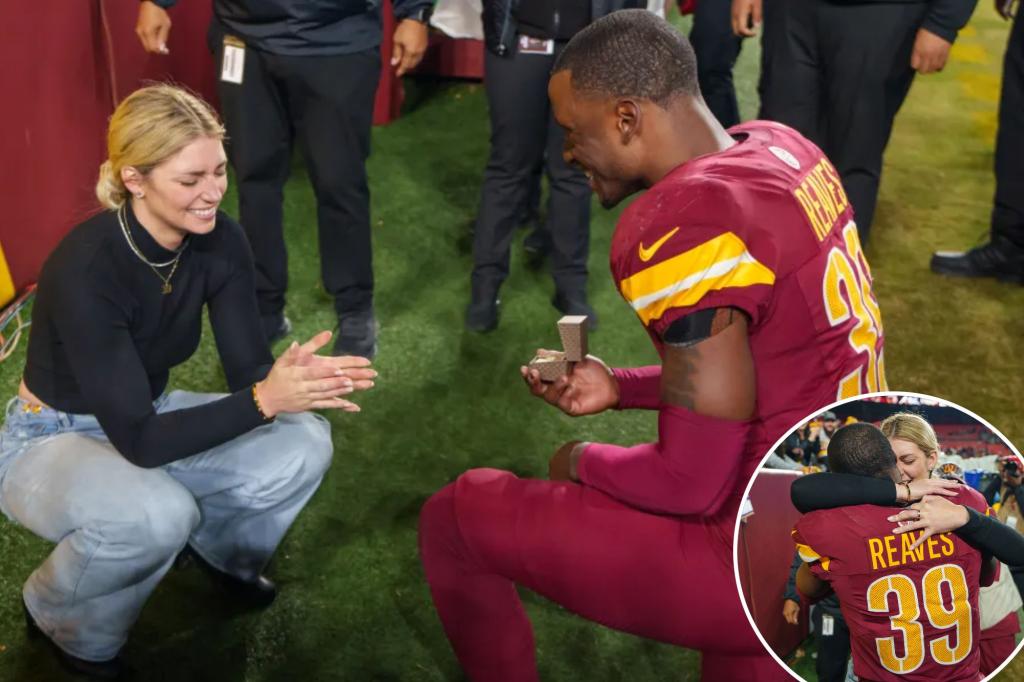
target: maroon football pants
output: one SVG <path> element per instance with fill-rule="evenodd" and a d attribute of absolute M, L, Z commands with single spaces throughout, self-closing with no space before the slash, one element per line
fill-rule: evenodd
<path fill-rule="evenodd" d="M 732 528 L 720 529 L 693 519 L 654 515 L 629 507 L 593 488 L 567 482 L 521 479 L 507 472 L 490 469 L 471 470 L 433 496 L 421 510 L 419 538 L 421 557 L 433 599 L 446 633 L 466 674 L 473 680 L 520 681 L 537 679 L 533 632 L 515 586 L 522 585 L 588 619 L 625 632 L 703 651 L 702 679 L 708 682 L 723 680 L 756 681 L 791 679 L 758 641 L 743 612 L 729 560 L 732 551 L 720 537 L 732 537 Z"/>

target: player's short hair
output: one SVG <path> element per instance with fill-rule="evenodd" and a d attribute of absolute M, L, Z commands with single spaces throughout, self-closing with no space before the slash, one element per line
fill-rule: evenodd
<path fill-rule="evenodd" d="M 889 478 L 892 472 L 897 466 L 896 456 L 885 434 L 877 427 L 869 423 L 861 422 L 848 425 L 836 430 L 827 447 L 829 470 L 838 473 L 848 473 L 879 478 Z"/>
<path fill-rule="evenodd" d="M 574 90 L 614 97 L 634 97 L 648 99 L 664 107 L 675 97 L 681 95 L 699 95 L 696 60 L 693 50 L 687 38 L 666 21 L 646 9 L 628 9 L 614 12 L 595 21 L 574 36 L 558 57 L 552 73 L 569 70 Z"/>

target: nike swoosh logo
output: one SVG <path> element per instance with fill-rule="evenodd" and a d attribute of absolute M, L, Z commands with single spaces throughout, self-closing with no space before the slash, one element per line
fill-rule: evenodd
<path fill-rule="evenodd" d="M 639 258 L 644 262 L 651 260 L 659 249 L 681 228 L 676 227 L 654 243 L 650 247 L 645 248 L 642 242 L 639 245 Z"/>

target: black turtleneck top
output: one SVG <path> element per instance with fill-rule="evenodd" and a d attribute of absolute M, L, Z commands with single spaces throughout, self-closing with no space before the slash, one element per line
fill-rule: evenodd
<path fill-rule="evenodd" d="M 251 385 L 267 376 L 273 360 L 263 336 L 255 295 L 254 272 L 250 248 L 240 225 L 219 211 L 215 227 L 209 234 L 188 236 L 168 294 L 162 294 L 163 281 L 133 252 L 119 226 L 116 212 L 105 211 L 77 226 L 59 244 L 44 264 L 38 282 L 24 376 L 27 387 L 41 400 L 63 412 L 95 415 L 111 443 L 126 459 L 142 467 L 154 467 L 196 454 L 245 433 L 263 422 L 252 396 Z M 170 369 L 188 359 L 199 347 L 203 305 L 207 310 L 228 384 L 233 394 L 205 405 L 157 414 L 152 403 L 166 388 Z M 139 250 L 152 263 L 171 261 L 175 254 L 161 247 L 140 225 L 130 209 L 125 212 L 130 233 Z M 165 278 L 171 267 L 157 269 Z"/>

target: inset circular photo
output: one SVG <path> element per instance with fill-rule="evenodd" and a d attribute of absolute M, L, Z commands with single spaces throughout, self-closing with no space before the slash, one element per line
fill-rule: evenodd
<path fill-rule="evenodd" d="M 967 682 L 1024 678 L 1024 659 L 1011 662 L 1021 648 L 1024 580 L 1024 459 L 999 431 L 981 417 L 953 403 L 920 394 L 891 392 L 864 396 L 830 405 L 793 427 L 768 455 L 748 486 L 736 527 L 734 548 L 737 584 L 747 615 L 764 645 L 796 678 L 812 682 Z"/>

